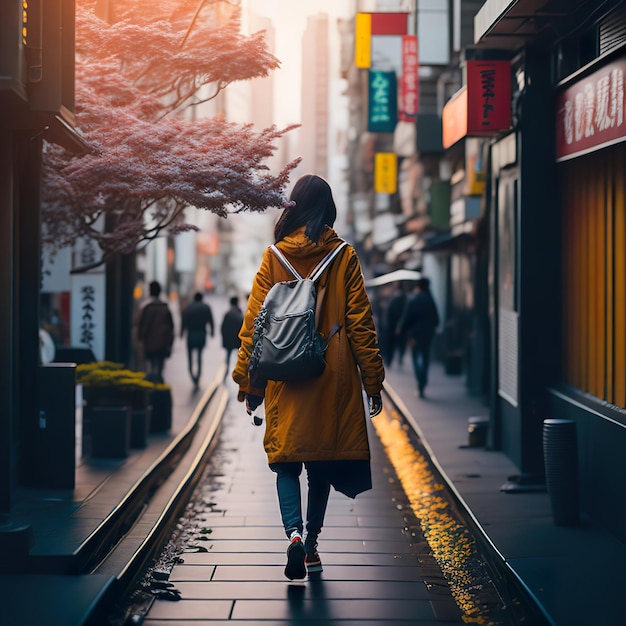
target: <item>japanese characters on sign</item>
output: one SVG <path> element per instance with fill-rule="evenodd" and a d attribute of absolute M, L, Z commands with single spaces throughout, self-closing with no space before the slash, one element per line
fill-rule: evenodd
<path fill-rule="evenodd" d="M 406 35 L 402 37 L 402 73 L 400 85 L 400 94 L 399 121 L 413 122 L 417 119 L 418 107 L 418 46 L 417 37 L 413 35 Z"/>
<path fill-rule="evenodd" d="M 369 71 L 368 108 L 368 132 L 386 132 L 390 133 L 394 131 L 397 121 L 397 82 L 395 72 Z"/>
<path fill-rule="evenodd" d="M 510 128 L 511 122 L 511 86 L 510 65 L 509 61 L 501 61 L 482 60 L 480 61 L 467 61 L 468 119 L 467 133 L 471 136 L 488 136 Z"/>
<path fill-rule="evenodd" d="M 582 79 L 557 96 L 556 113 L 556 152 L 557 160 L 562 160 L 622 141 L 626 140 L 626 124 L 624 118 L 625 99 L 624 90 L 624 75 L 626 71 L 626 58 L 607 65 Z"/>

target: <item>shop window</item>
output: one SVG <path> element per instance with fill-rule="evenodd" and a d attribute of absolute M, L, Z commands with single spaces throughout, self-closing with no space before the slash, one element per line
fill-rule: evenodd
<path fill-rule="evenodd" d="M 563 367 L 565 382 L 615 405 L 626 408 L 626 145 L 620 144 L 561 164 L 563 244 L 563 325 L 564 350 Z"/>

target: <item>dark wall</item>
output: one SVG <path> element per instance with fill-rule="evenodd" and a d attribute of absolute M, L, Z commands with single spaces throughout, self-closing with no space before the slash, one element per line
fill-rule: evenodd
<path fill-rule="evenodd" d="M 626 542 L 626 500 L 623 496 L 626 471 L 626 424 L 620 421 L 626 421 L 626 416 L 601 416 L 606 410 L 600 402 L 594 402 L 595 406 L 586 406 L 582 403 L 592 401 L 576 398 L 575 394 L 552 389 L 549 395 L 550 418 L 570 419 L 576 421 L 579 465 L 579 475 L 580 485 L 580 499 L 582 512 L 599 526 L 614 534 L 622 541 Z"/>

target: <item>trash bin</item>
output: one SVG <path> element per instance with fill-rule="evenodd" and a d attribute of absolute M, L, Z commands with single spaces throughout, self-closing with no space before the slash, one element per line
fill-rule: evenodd
<path fill-rule="evenodd" d="M 579 478 L 576 423 L 572 420 L 562 419 L 545 419 L 543 423 L 543 447 L 547 489 L 550 498 L 554 521 L 556 526 L 570 526 L 579 524 Z"/>
<path fill-rule="evenodd" d="M 39 412 L 34 444 L 34 452 L 31 462 L 34 466 L 30 468 L 31 485 L 35 487 L 58 489 L 73 489 L 75 485 L 76 445 L 76 394 L 75 373 L 76 365 L 72 363 L 51 363 L 39 367 L 37 391 Z"/>
<path fill-rule="evenodd" d="M 468 418 L 468 447 L 484 447 L 487 442 L 487 434 L 489 423 L 488 419 L 483 417 L 476 416 Z"/>

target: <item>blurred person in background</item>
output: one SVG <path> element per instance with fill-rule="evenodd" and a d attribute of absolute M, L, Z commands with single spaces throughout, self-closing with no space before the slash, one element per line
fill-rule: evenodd
<path fill-rule="evenodd" d="M 231 353 L 239 349 L 241 342 L 239 338 L 239 334 L 243 321 L 243 313 L 238 303 L 238 297 L 234 296 L 230 298 L 230 308 L 225 314 L 222 321 L 221 326 L 222 343 L 223 347 L 226 351 L 226 370 L 225 377 L 230 369 L 230 365 Z"/>
<path fill-rule="evenodd" d="M 424 397 L 425 389 L 428 383 L 428 375 L 430 363 L 430 355 L 432 339 L 439 324 L 439 314 L 430 290 L 430 279 L 423 277 L 418 280 L 413 294 L 406 303 L 403 313 L 396 330 L 397 335 L 406 334 L 411 348 L 414 369 L 419 396 Z"/>
<path fill-rule="evenodd" d="M 150 299 L 141 307 L 138 324 L 138 338 L 143 346 L 143 350 L 146 361 L 147 377 L 154 382 L 163 382 L 163 370 L 165 359 L 170 356 L 174 337 L 174 330 L 173 319 L 168 304 L 160 299 L 161 287 L 159 281 L 152 281 L 149 286 Z"/>
<path fill-rule="evenodd" d="M 193 301 L 183 310 L 180 336 L 183 337 L 187 332 L 187 343 L 188 365 L 189 372 L 196 392 L 199 388 L 199 382 L 202 370 L 202 354 L 206 345 L 207 329 L 212 337 L 214 336 L 214 324 L 212 311 L 209 305 L 203 302 L 203 295 L 200 291 L 194 294 Z M 194 354 L 195 356 L 195 368 L 194 365 Z"/>

